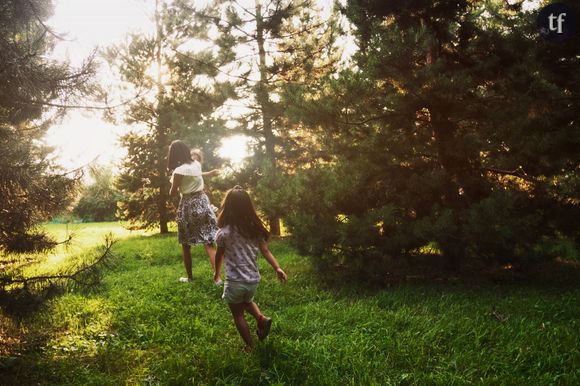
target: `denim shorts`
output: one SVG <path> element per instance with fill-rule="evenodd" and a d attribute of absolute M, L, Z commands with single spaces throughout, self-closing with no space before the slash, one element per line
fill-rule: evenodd
<path fill-rule="evenodd" d="M 224 285 L 224 289 L 222 299 L 229 304 L 249 303 L 253 302 L 254 297 L 259 283 L 248 283 L 240 282 L 226 281 Z"/>

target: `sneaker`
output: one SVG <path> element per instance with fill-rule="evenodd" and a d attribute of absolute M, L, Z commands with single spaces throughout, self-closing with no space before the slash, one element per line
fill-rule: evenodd
<path fill-rule="evenodd" d="M 260 341 L 263 341 L 268 335 L 272 324 L 272 320 L 273 319 L 262 316 L 259 321 L 258 324 L 258 328 L 257 335 Z"/>
<path fill-rule="evenodd" d="M 215 285 L 218 286 L 222 286 L 224 282 L 222 281 L 224 280 L 219 279 L 219 280 L 214 282 Z"/>
<path fill-rule="evenodd" d="M 180 279 L 179 277 L 179 282 L 186 283 L 188 283 L 194 281 L 186 277 L 181 277 Z"/>

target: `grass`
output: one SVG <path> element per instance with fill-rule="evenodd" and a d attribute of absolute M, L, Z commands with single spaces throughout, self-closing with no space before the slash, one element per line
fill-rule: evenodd
<path fill-rule="evenodd" d="M 0 265 L 11 273 L 28 277 L 52 274 L 62 267 L 76 263 L 78 259 L 91 254 L 95 248 L 104 243 L 104 237 L 110 234 L 116 239 L 124 238 L 136 235 L 145 235 L 149 232 L 141 231 L 130 231 L 124 228 L 122 223 L 115 222 L 96 223 L 46 224 L 42 227 L 60 244 L 47 253 L 25 253 L 14 256 L 0 257 Z M 7 265 L 6 261 L 16 260 Z M 70 242 L 64 242 L 70 238 Z"/>
<path fill-rule="evenodd" d="M 256 300 L 263 312 L 275 319 L 271 335 L 250 354 L 241 352 L 242 343 L 225 304 L 220 299 L 221 289 L 212 284 L 209 264 L 200 246 L 194 249 L 194 285 L 178 283 L 176 279 L 184 273 L 175 234 L 166 236 L 152 235 L 127 236 L 115 246 L 115 266 L 107 271 L 102 285 L 96 289 L 65 293 L 50 300 L 38 314 L 18 321 L 2 314 L 3 325 L 23 333 L 27 341 L 17 350 L 0 355 L 0 384 L 87 385 L 176 385 L 191 384 L 240 385 L 275 384 L 279 385 L 500 384 L 519 385 L 580 384 L 580 292 L 578 287 L 562 288 L 451 284 L 402 284 L 380 289 L 353 285 L 329 286 L 311 269 L 307 258 L 299 256 L 285 241 L 272 242 L 272 249 L 291 279 L 285 284 L 278 283 L 270 267 L 261 259 L 262 280 Z M 507 319 L 501 322 L 492 316 L 493 309 Z"/>

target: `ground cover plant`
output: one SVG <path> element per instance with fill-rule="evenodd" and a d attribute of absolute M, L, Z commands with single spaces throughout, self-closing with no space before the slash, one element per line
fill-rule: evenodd
<path fill-rule="evenodd" d="M 21 342 L 12 346 L 4 344 L 0 354 L 0 384 L 94 385 L 143 384 L 457 384 L 574 384 L 580 381 L 580 355 L 577 343 L 580 336 L 580 290 L 576 287 L 545 287 L 533 285 L 470 284 L 459 282 L 424 283 L 420 282 L 396 283 L 381 287 L 350 284 L 346 281 L 328 281 L 326 275 L 313 270 L 307 257 L 301 256 L 284 240 L 272 242 L 272 250 L 290 276 L 288 284 L 280 285 L 263 259 L 259 261 L 263 278 L 256 300 L 261 308 L 275 319 L 271 336 L 250 354 L 241 351 L 242 342 L 220 297 L 222 288 L 213 286 L 209 264 L 201 248 L 193 249 L 195 283 L 189 285 L 176 281 L 182 272 L 179 247 L 174 234 L 123 236 L 115 246 L 113 267 L 106 271 L 101 286 L 88 290 L 72 289 L 49 300 L 38 313 L 19 318 L 3 313 L 1 323 L 4 339 L 12 331 L 20 334 Z"/>

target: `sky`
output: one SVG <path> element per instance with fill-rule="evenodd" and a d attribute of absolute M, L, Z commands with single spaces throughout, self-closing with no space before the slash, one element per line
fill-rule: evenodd
<path fill-rule="evenodd" d="M 58 43 L 52 55 L 56 60 L 69 60 L 73 66 L 79 66 L 96 47 L 102 48 L 123 42 L 128 33 L 152 33 L 153 24 L 149 17 L 153 12 L 154 2 L 145 0 L 54 0 L 55 7 L 53 15 L 47 23 L 57 35 L 64 37 Z M 118 144 L 118 138 L 127 131 L 127 126 L 117 126 L 104 120 L 100 110 L 89 110 L 71 109 L 62 121 L 50 128 L 45 139 L 47 144 L 55 148 L 54 155 L 56 162 L 68 170 L 80 167 L 92 162 L 102 165 L 114 165 L 127 153 Z M 223 139 L 220 155 L 229 158 L 233 164 L 240 162 L 247 154 L 246 140 L 241 136 Z M 106 66 L 102 66 L 98 76 L 101 80 L 106 78 Z"/>
<path fill-rule="evenodd" d="M 153 24 L 149 17 L 153 12 L 154 0 L 53 0 L 55 5 L 54 14 L 47 23 L 57 34 L 65 37 L 57 45 L 52 57 L 59 60 L 67 59 L 74 65 L 78 66 L 96 47 L 102 48 L 123 42 L 128 33 L 152 33 Z M 118 144 L 118 138 L 127 130 L 126 126 L 116 126 L 103 120 L 99 110 L 84 110 L 74 109 L 69 111 L 64 119 L 48 131 L 45 143 L 54 147 L 56 160 L 67 169 L 73 169 L 94 162 L 103 165 L 113 164 L 121 159 L 126 152 Z M 247 145 L 243 137 L 224 139 L 220 155 L 229 157 L 234 165 L 247 155 Z M 538 7 L 538 0 L 525 0 L 524 9 L 532 9 Z M 106 75 L 104 66 L 99 76 L 104 79 Z M 324 0 L 319 0 L 320 4 L 329 6 Z M 205 3 L 208 0 L 198 0 Z"/>
<path fill-rule="evenodd" d="M 144 2 L 137 0 L 54 0 L 55 7 L 53 15 L 47 23 L 58 35 L 65 37 L 57 45 L 52 56 L 59 60 L 68 59 L 73 66 L 79 66 L 86 57 L 97 47 L 104 47 L 122 42 L 128 32 L 146 32 L 150 24 Z M 122 158 L 125 153 L 117 144 L 118 138 L 126 129 L 107 122 L 102 119 L 102 111 L 73 109 L 69 111 L 64 119 L 47 132 L 46 143 L 55 148 L 56 161 L 67 169 L 74 169 L 93 161 L 102 165 L 112 164 Z"/>

